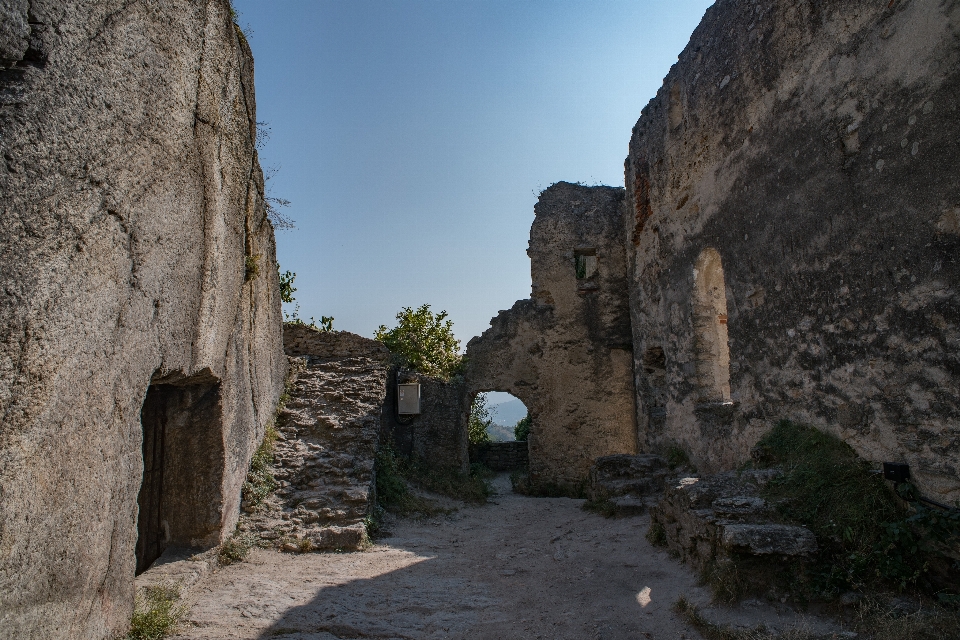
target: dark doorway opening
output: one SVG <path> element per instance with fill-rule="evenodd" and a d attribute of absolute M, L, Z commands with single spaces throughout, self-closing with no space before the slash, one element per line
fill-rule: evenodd
<path fill-rule="evenodd" d="M 136 573 L 140 574 L 151 566 L 168 546 L 204 548 L 214 545 L 219 541 L 223 508 L 224 443 L 220 383 L 212 375 L 201 375 L 165 383 L 152 383 L 148 389 L 141 413 L 143 433 L 143 478 L 138 497 L 138 537 L 136 545 Z"/>

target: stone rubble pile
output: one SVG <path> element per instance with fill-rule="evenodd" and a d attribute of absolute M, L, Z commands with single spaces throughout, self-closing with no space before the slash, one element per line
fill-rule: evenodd
<path fill-rule="evenodd" d="M 640 514 L 653 497 L 658 496 L 663 492 L 667 477 L 672 474 L 666 462 L 662 457 L 651 454 L 630 455 L 626 454 L 617 454 L 600 457 L 596 459 L 589 472 L 589 495 L 592 500 L 607 500 L 614 503 L 621 515 Z"/>
<path fill-rule="evenodd" d="M 808 558 L 817 552 L 816 537 L 805 527 L 777 523 L 773 508 L 758 493 L 780 472 L 772 468 L 738 472 L 726 472 L 703 478 L 682 478 L 667 488 L 660 502 L 651 509 L 651 526 L 662 526 L 668 549 L 679 555 L 680 559 L 703 571 L 712 563 L 747 558 L 769 562 L 771 569 L 784 558 Z"/>
<path fill-rule="evenodd" d="M 243 532 L 252 532 L 261 539 L 286 551 L 333 550 L 357 550 L 367 543 L 364 520 L 371 512 L 374 502 L 374 463 L 386 386 L 389 353 L 381 343 L 343 332 L 319 332 L 308 327 L 287 325 L 284 332 L 285 349 L 298 370 L 288 401 L 278 417 L 279 436 L 275 446 L 274 473 L 280 487 L 260 505 L 244 505 L 245 514 L 238 528 Z"/>

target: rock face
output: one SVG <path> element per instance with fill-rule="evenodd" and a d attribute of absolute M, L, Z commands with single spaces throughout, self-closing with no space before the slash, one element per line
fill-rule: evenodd
<path fill-rule="evenodd" d="M 660 502 L 651 509 L 651 525 L 663 527 L 666 545 L 682 559 L 702 571 L 726 562 L 736 561 L 740 568 L 757 571 L 756 580 L 767 580 L 776 572 L 784 559 L 809 557 L 817 552 L 817 545 L 814 533 L 805 527 L 783 524 L 776 521 L 773 511 L 764 499 L 758 496 L 758 491 L 778 472 L 766 469 L 746 472 L 739 476 L 731 471 L 704 478 L 682 478 L 669 486 Z"/>
<path fill-rule="evenodd" d="M 960 260 L 960 50 L 960 5 L 929 0 L 816 2 L 723 0 L 712 6 L 634 129 L 626 165 L 629 282 L 641 444 L 649 451 L 680 443 L 702 471 L 729 469 L 747 458 L 750 448 L 775 419 L 786 418 L 830 430 L 868 460 L 908 462 L 922 491 L 946 503 L 960 497 Z"/>
<path fill-rule="evenodd" d="M 375 500 L 374 464 L 390 354 L 382 343 L 345 332 L 321 332 L 306 326 L 286 324 L 283 329 L 286 354 L 300 361 L 289 399 L 278 417 L 279 437 L 275 449 L 275 478 L 281 483 L 278 491 L 241 520 L 240 530 L 253 532 L 284 550 L 358 550 L 367 540 L 364 518 L 370 515 Z"/>
<path fill-rule="evenodd" d="M 634 414 L 634 391 L 623 228 L 622 190 L 608 187 L 586 187 L 560 182 L 543 191 L 536 206 L 528 253 L 531 259 L 532 296 L 492 319 L 490 329 L 468 343 L 465 379 L 469 396 L 485 391 L 507 391 L 521 400 L 528 409 L 532 424 L 529 439 L 530 474 L 533 481 L 575 484 L 585 479 L 593 460 L 599 456 L 638 451 Z"/>
<path fill-rule="evenodd" d="M 252 56 L 233 24 L 228 0 L 160 2 L 12 0 L 0 4 L 0 253 L 0 515 L 0 636 L 28 638 L 104 638 L 126 629 L 132 609 L 135 565 L 146 566 L 168 544 L 201 547 L 216 545 L 237 521 L 240 489 L 251 456 L 273 414 L 285 373 L 273 232 L 263 207 L 263 184 L 255 150 L 256 123 Z"/>

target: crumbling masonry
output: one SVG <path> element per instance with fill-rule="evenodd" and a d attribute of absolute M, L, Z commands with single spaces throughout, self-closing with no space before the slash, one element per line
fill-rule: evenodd
<path fill-rule="evenodd" d="M 523 399 L 534 417 L 530 446 L 531 470 L 550 480 L 578 477 L 591 456 L 682 447 L 703 472 L 730 469 L 747 459 L 751 447 L 776 419 L 787 418 L 837 434 L 867 460 L 908 462 L 921 491 L 945 503 L 960 499 L 960 182 L 960 4 L 933 0 L 816 3 L 727 0 L 712 6 L 634 128 L 625 165 L 624 207 L 613 205 L 615 190 L 558 184 L 542 193 L 530 239 L 533 294 L 493 320 L 491 328 L 468 346 L 470 390 L 506 390 Z M 632 353 L 632 366 L 620 363 L 620 353 Z M 622 382 L 629 368 L 634 381 Z"/>

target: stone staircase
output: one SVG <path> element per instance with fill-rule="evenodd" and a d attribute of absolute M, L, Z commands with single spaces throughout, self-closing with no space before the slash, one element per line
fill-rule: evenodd
<path fill-rule="evenodd" d="M 279 484 L 277 491 L 257 506 L 245 504 L 239 530 L 256 534 L 264 543 L 289 551 L 332 550 L 357 550 L 367 542 L 364 520 L 372 511 L 374 500 L 374 464 L 390 354 L 381 343 L 345 332 L 320 332 L 305 325 L 284 326 L 284 345 L 295 376 L 289 399 L 277 419 L 279 436 L 275 446 L 274 475 Z"/>

